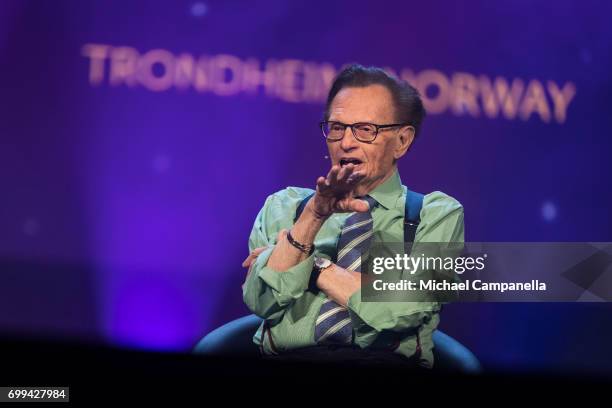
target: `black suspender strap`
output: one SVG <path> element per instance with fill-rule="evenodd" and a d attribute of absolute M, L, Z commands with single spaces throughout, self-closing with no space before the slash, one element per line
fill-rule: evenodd
<path fill-rule="evenodd" d="M 297 207 L 294 219 L 294 224 L 300 216 L 309 200 L 314 196 L 314 193 L 311 193 L 311 194 L 304 198 Z"/>
<path fill-rule="evenodd" d="M 407 189 L 404 220 L 404 242 L 410 246 L 406 246 L 407 250 L 410 249 L 415 238 L 417 228 L 420 221 L 420 213 L 423 203 L 424 195 Z M 301 201 L 296 210 L 294 222 L 299 218 L 309 200 L 313 197 L 314 193 L 313 192 Z"/>
<path fill-rule="evenodd" d="M 424 195 L 413 191 L 407 190 L 404 220 L 404 240 L 406 253 L 409 254 L 412 247 L 420 220 L 420 213 L 423 203 Z"/>

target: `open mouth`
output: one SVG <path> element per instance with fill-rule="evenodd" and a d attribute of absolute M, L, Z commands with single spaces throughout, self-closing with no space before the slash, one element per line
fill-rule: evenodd
<path fill-rule="evenodd" d="M 344 158 L 340 160 L 340 164 L 342 168 L 343 167 L 349 164 L 353 164 L 355 166 L 362 164 L 362 161 L 358 159 L 352 158 Z"/>

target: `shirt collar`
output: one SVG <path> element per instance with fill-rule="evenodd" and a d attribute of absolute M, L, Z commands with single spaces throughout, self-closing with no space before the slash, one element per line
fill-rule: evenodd
<path fill-rule="evenodd" d="M 403 190 L 400 177 L 396 168 L 393 174 L 383 183 L 368 194 L 380 204 L 387 209 L 393 208 L 396 206 L 397 200 L 403 195 Z"/>

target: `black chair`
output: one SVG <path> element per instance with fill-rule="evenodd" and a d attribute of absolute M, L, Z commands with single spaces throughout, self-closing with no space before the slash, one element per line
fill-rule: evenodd
<path fill-rule="evenodd" d="M 195 348 L 193 353 L 208 355 L 225 355 L 240 354 L 250 356 L 258 356 L 258 351 L 252 340 L 254 334 L 263 320 L 255 315 L 249 315 L 230 322 L 216 329 L 201 339 Z M 434 348 L 434 371 L 473 374 L 480 373 L 482 369 L 478 360 L 470 350 L 454 339 L 437 329 L 433 334 Z"/>

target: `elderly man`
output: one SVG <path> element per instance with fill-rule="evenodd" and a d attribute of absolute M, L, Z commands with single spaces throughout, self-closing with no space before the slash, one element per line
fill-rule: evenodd
<path fill-rule="evenodd" d="M 380 69 L 351 65 L 340 72 L 333 82 L 327 101 L 324 121 L 321 125 L 331 160 L 331 168 L 326 177 L 317 178 L 315 190 L 291 187 L 269 196 L 257 217 L 249 239 L 250 254 L 244 265 L 250 267 L 243 289 L 243 298 L 249 309 L 265 320 L 253 337 L 264 356 L 297 357 L 315 360 L 372 358 L 410 363 L 423 367 L 433 367 L 432 334 L 439 321 L 440 304 L 436 302 L 367 302 L 361 298 L 361 257 L 377 234 L 385 234 L 385 240 L 403 241 L 405 208 L 408 189 L 402 185 L 397 168 L 397 161 L 404 156 L 418 134 L 426 111 L 415 88 Z M 458 201 L 440 191 L 424 195 L 414 242 L 464 242 L 463 209 Z"/>

